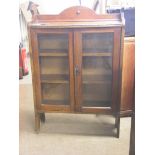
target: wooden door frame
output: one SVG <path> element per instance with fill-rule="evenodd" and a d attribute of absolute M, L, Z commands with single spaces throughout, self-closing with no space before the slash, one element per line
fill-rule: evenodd
<path fill-rule="evenodd" d="M 119 98 L 120 92 L 120 71 L 121 47 L 121 28 L 119 27 L 115 27 L 117 28 L 90 28 L 76 29 L 74 32 L 74 68 L 75 68 L 77 64 L 79 68 L 79 72 L 78 76 L 75 76 L 75 96 L 76 104 L 75 109 L 77 112 L 88 113 L 101 113 L 110 114 L 112 113 L 117 114 L 119 110 L 120 104 L 120 96 Z M 113 32 L 114 34 L 114 42 L 112 60 L 113 79 L 112 80 L 112 106 L 110 107 L 102 107 L 104 108 L 98 107 L 82 107 L 82 34 L 85 33 L 100 33 L 102 32 Z"/>
<path fill-rule="evenodd" d="M 35 98 L 37 99 L 35 104 L 36 106 L 37 112 L 41 113 L 42 112 L 53 112 L 51 111 L 58 112 L 73 112 L 74 110 L 74 100 L 75 102 L 74 95 L 74 83 L 73 64 L 73 33 L 71 30 L 65 29 L 43 29 L 39 28 L 32 30 L 30 28 L 31 34 L 31 39 L 32 51 L 32 55 L 34 63 L 32 64 L 34 69 L 34 80 L 33 84 L 35 89 L 34 90 L 37 97 Z M 68 105 L 49 105 L 41 104 L 42 100 L 41 86 L 40 75 L 39 55 L 38 43 L 37 36 L 39 34 L 68 34 L 68 41 L 69 39 L 68 47 L 69 51 L 68 52 L 69 72 L 69 77 L 70 77 L 69 81 L 70 99 L 70 104 Z"/>

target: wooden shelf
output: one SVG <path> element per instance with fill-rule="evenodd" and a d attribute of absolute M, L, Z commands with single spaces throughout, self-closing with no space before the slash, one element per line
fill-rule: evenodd
<path fill-rule="evenodd" d="M 109 81 L 96 81 L 98 80 L 94 81 L 86 80 L 88 81 L 83 81 L 83 84 L 111 84 L 113 82 Z"/>
<path fill-rule="evenodd" d="M 102 56 L 111 57 L 112 55 L 112 53 L 106 52 L 100 53 L 102 52 L 83 52 L 82 56 L 98 56 L 96 57 Z M 40 51 L 39 56 L 68 56 L 68 53 L 66 52 L 41 52 Z"/>
<path fill-rule="evenodd" d="M 82 74 L 82 77 L 84 81 L 90 80 L 91 81 L 102 81 L 105 80 L 103 81 L 108 80 L 112 80 L 112 74 Z"/>
<path fill-rule="evenodd" d="M 82 56 L 98 56 L 96 57 L 104 56 L 108 56 L 108 57 L 112 56 L 112 53 L 106 52 L 101 52 L 103 53 L 99 52 L 83 52 Z"/>
<path fill-rule="evenodd" d="M 91 77 L 98 76 L 107 76 L 105 75 L 109 76 L 112 76 L 111 70 L 107 70 L 99 69 L 95 68 L 97 69 L 87 69 L 83 68 L 82 72 L 82 76 L 93 76 Z"/>
<path fill-rule="evenodd" d="M 103 49 L 105 48 L 101 49 L 95 48 L 91 47 L 93 48 L 84 48 L 81 50 L 85 53 L 112 53 L 114 51 L 111 49 Z"/>
<path fill-rule="evenodd" d="M 41 83 L 57 83 L 68 84 L 69 82 L 70 81 L 62 80 L 41 80 Z"/>
<path fill-rule="evenodd" d="M 42 74 L 41 77 L 41 83 L 63 83 L 66 84 L 64 83 L 68 84 L 69 82 L 69 75 L 65 74 Z"/>
<path fill-rule="evenodd" d="M 65 100 L 44 100 L 46 99 L 42 100 L 42 104 L 55 105 L 69 105 L 69 101 Z"/>
<path fill-rule="evenodd" d="M 92 101 L 94 100 L 88 101 L 90 100 L 84 100 L 83 103 L 83 107 L 110 107 L 111 106 L 111 102 L 109 101 L 98 101 L 96 100 Z"/>
<path fill-rule="evenodd" d="M 69 82 L 70 81 L 64 80 L 49 80 L 41 79 L 41 83 L 59 83 L 68 84 Z M 83 84 L 111 84 L 111 81 L 83 81 Z"/>
<path fill-rule="evenodd" d="M 67 49 L 63 48 L 49 48 L 51 49 L 48 48 L 46 49 L 39 49 L 39 52 L 52 52 L 50 53 L 55 52 L 63 52 L 68 53 L 68 49 L 66 48 Z"/>
<path fill-rule="evenodd" d="M 59 74 L 42 74 L 40 75 L 42 79 L 66 79 L 66 80 L 70 77 L 68 76 L 70 75 L 61 73 Z"/>
<path fill-rule="evenodd" d="M 64 56 L 68 56 L 68 53 L 64 52 L 41 52 L 40 51 L 39 56 L 61 56 L 59 57 Z"/>

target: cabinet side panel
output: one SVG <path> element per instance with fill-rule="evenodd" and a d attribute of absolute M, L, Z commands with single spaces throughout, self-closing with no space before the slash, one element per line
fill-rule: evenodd
<path fill-rule="evenodd" d="M 35 90 L 36 106 L 38 110 L 40 108 L 41 100 L 41 93 L 40 78 L 40 72 L 39 63 L 38 48 L 37 35 L 38 34 L 34 32 L 36 31 L 31 30 L 31 36 L 32 40 L 31 42 L 32 50 L 33 66 L 34 74 L 32 74 L 34 83 L 33 85 L 34 85 Z"/>
<path fill-rule="evenodd" d="M 123 64 L 122 79 L 122 87 L 121 104 L 121 111 L 127 111 L 132 110 L 132 105 L 134 101 L 133 100 L 134 83 L 134 78 L 135 62 L 135 46 L 134 39 L 132 38 L 128 39 L 125 39 L 124 46 Z"/>
<path fill-rule="evenodd" d="M 113 60 L 113 85 L 112 92 L 113 90 L 112 106 L 113 111 L 116 112 L 121 111 L 119 110 L 120 108 L 120 103 L 121 87 L 121 71 L 122 61 L 121 63 L 122 55 L 122 49 L 121 44 L 123 44 L 122 40 L 123 36 L 121 35 L 122 33 L 121 28 L 117 28 L 119 29 L 115 29 L 114 41 L 114 45 Z"/>
<path fill-rule="evenodd" d="M 30 59 L 31 68 L 32 80 L 33 93 L 34 107 L 35 112 L 37 109 L 37 102 L 36 91 L 35 76 L 34 60 L 33 55 L 33 43 L 34 45 L 33 40 L 34 39 L 32 34 L 33 32 L 33 31 L 29 26 L 28 28 L 28 33 L 29 41 L 29 45 Z"/>

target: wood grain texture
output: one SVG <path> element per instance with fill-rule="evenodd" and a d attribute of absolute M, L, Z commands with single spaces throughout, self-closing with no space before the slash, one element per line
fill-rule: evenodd
<path fill-rule="evenodd" d="M 31 27 L 50 28 L 72 28 L 91 27 L 113 27 L 113 26 L 117 27 L 124 26 L 123 20 L 122 19 L 121 14 L 107 14 L 101 15 L 97 14 L 92 10 L 86 7 L 80 6 L 74 6 L 76 7 L 71 7 L 63 11 L 58 15 L 36 15 L 31 23 Z M 53 21 L 55 22 L 52 22 Z"/>
<path fill-rule="evenodd" d="M 122 82 L 122 86 L 121 103 L 121 112 L 124 113 L 124 116 L 129 114 L 132 112 L 132 106 L 134 101 L 133 100 L 134 82 L 135 63 L 135 43 L 134 38 L 125 38 L 124 47 L 123 61 L 123 65 Z"/>
<path fill-rule="evenodd" d="M 116 124 L 117 130 L 117 132 L 116 137 L 119 138 L 120 132 L 120 113 L 121 101 L 122 85 L 122 71 L 123 59 L 124 43 L 125 27 L 122 27 L 121 29 L 120 46 L 119 61 L 119 68 L 118 81 L 119 85 L 118 83 L 118 94 L 117 103 L 118 101 L 117 105 L 116 110 L 117 108 L 116 119 L 117 120 L 115 126 Z M 124 24 L 124 17 L 122 20 Z"/>
<path fill-rule="evenodd" d="M 71 7 L 64 10 L 58 15 L 37 15 L 35 16 L 34 21 L 44 21 L 44 22 L 52 20 L 59 21 L 87 21 L 100 19 L 105 20 L 105 19 L 108 20 L 113 20 L 117 21 L 121 20 L 121 15 L 119 14 L 103 14 L 105 15 L 96 14 L 95 11 L 94 11 L 87 7 L 81 6 L 73 6 L 75 7 Z"/>
<path fill-rule="evenodd" d="M 73 37 L 73 33 L 71 32 L 69 32 L 69 54 L 68 52 L 69 58 L 69 70 L 70 84 L 70 101 L 71 111 L 74 111 L 75 107 L 75 95 L 74 97 L 75 93 L 75 88 L 74 73 L 74 64 L 73 59 L 74 61 L 73 57 L 73 53 L 74 55 L 73 50 L 73 39 L 74 41 Z"/>
<path fill-rule="evenodd" d="M 35 45 L 34 38 L 34 33 L 30 28 L 29 26 L 28 28 L 29 44 L 30 57 L 32 77 L 33 93 L 34 107 L 35 123 L 35 127 L 34 127 L 36 132 L 39 132 L 40 126 L 40 120 L 39 116 L 40 118 L 38 111 L 39 107 L 38 109 L 38 101 L 39 103 L 38 99 L 39 99 L 36 92 L 37 87 L 36 86 L 36 78 L 35 80 L 36 75 L 35 77 L 36 71 L 35 64 L 34 53 L 33 55 L 34 51 L 34 43 Z"/>
<path fill-rule="evenodd" d="M 131 119 L 131 123 L 130 138 L 130 142 L 129 151 L 129 155 L 135 155 L 135 78 L 134 80 L 134 86 L 133 97 L 132 112 Z"/>
<path fill-rule="evenodd" d="M 120 66 L 121 50 L 121 38 L 120 33 L 121 35 L 121 29 L 115 29 L 114 38 L 114 44 L 113 59 L 113 77 L 112 92 L 113 96 L 112 97 L 112 106 L 113 112 L 114 110 L 116 114 L 119 110 L 119 103 L 120 105 L 119 97 L 120 85 L 119 87 L 120 83 L 120 70 L 121 66 Z"/>
<path fill-rule="evenodd" d="M 81 111 L 82 95 L 82 72 L 81 74 L 82 70 L 82 46 L 81 33 L 80 33 L 77 31 L 75 31 L 74 34 L 74 70 L 75 72 L 75 68 L 78 67 L 78 74 L 74 73 L 75 81 L 75 94 L 76 106 L 75 111 L 79 111 L 77 112 Z"/>

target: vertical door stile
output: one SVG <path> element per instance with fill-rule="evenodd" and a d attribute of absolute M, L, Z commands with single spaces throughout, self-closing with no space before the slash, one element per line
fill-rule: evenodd
<path fill-rule="evenodd" d="M 78 30 L 78 32 L 74 32 L 74 69 L 75 85 L 75 105 L 76 103 L 75 107 L 75 111 L 79 112 L 81 111 L 82 95 L 82 69 L 81 64 L 82 66 L 82 45 L 81 34 Z"/>
<path fill-rule="evenodd" d="M 120 67 L 119 74 L 119 101 L 118 110 L 120 113 L 121 109 L 121 104 L 122 90 L 122 78 L 123 80 L 122 76 L 123 72 L 122 74 L 123 68 L 123 59 L 124 51 L 123 53 L 124 49 L 124 46 L 121 45 L 124 45 L 124 39 L 125 31 L 124 26 L 123 29 L 122 27 L 120 31 L 122 32 L 117 32 L 121 34 L 120 43 L 120 48 L 119 46 L 120 52 L 119 67 Z"/>
<path fill-rule="evenodd" d="M 40 109 L 41 105 L 41 89 L 40 74 L 39 59 L 38 49 L 38 45 L 37 34 L 36 32 L 32 32 L 32 39 L 33 37 L 32 41 L 33 40 L 32 44 L 34 45 L 33 48 L 33 53 L 32 51 L 34 63 L 32 64 L 34 64 L 34 68 L 35 82 L 35 91 L 37 98 L 37 102 L 36 100 L 37 104 L 36 102 L 37 109 Z"/>
<path fill-rule="evenodd" d="M 73 113 L 74 109 L 74 105 L 75 101 L 74 94 L 74 87 L 75 89 L 74 84 L 74 71 L 73 56 L 73 32 L 69 32 L 69 55 L 68 53 L 69 57 L 69 67 L 70 81 L 70 100 L 71 110 Z"/>
<path fill-rule="evenodd" d="M 33 43 L 33 38 L 32 40 L 33 36 L 32 37 L 33 31 L 30 29 L 28 29 L 29 37 L 29 44 L 30 58 L 31 71 L 32 77 L 33 95 L 34 106 L 34 110 L 36 113 L 37 105 L 37 100 L 36 91 L 35 93 L 36 88 L 34 87 L 36 87 L 35 80 L 35 73 L 34 60 L 32 59 L 34 59 L 32 55 L 33 53 L 33 45 L 32 47 Z"/>
<path fill-rule="evenodd" d="M 116 112 L 118 111 L 119 103 L 120 105 L 119 100 L 119 83 L 120 85 L 119 78 L 119 69 L 120 65 L 119 67 L 120 63 L 120 39 L 121 39 L 119 34 L 121 33 L 119 31 L 121 30 L 115 29 L 114 34 L 114 44 L 113 59 L 113 87 L 112 89 L 113 91 L 112 106 L 113 111 Z"/>

